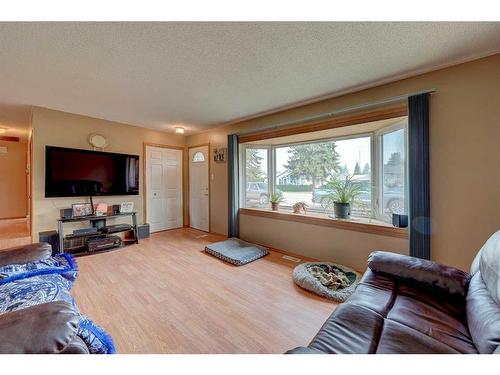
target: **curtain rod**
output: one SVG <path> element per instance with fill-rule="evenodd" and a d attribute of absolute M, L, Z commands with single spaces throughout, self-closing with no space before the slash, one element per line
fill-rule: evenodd
<path fill-rule="evenodd" d="M 404 100 L 411 96 L 428 93 L 429 94 L 435 93 L 436 89 L 425 90 L 396 96 L 374 101 L 357 105 L 347 107 L 326 113 L 310 116 L 295 120 L 279 123 L 269 126 L 263 126 L 259 128 L 237 133 L 237 135 L 244 135 L 266 130 L 275 130 L 279 128 L 286 127 L 293 125 L 297 125 L 302 123 L 307 122 L 325 119 L 345 113 L 376 107 L 397 102 Z"/>

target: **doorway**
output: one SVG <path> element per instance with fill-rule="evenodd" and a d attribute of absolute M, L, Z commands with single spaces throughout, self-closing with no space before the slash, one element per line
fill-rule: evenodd
<path fill-rule="evenodd" d="M 209 208 L 210 191 L 209 186 L 209 145 L 196 146 L 198 147 L 189 148 L 189 207 L 190 227 L 208 232 L 210 231 Z"/>
<path fill-rule="evenodd" d="M 175 148 L 167 146 L 158 146 L 146 145 L 145 149 L 146 171 L 145 181 L 146 187 L 146 220 L 150 225 L 150 231 L 154 232 L 183 227 L 183 200 L 182 189 L 183 183 L 182 174 L 183 152 L 182 148 Z"/>

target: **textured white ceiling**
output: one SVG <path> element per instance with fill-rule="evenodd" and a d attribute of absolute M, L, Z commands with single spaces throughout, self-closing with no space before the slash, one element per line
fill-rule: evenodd
<path fill-rule="evenodd" d="M 0 23 L 0 104 L 36 105 L 84 115 L 171 131 L 176 124 L 184 125 L 189 133 L 305 100 L 345 91 L 479 57 L 500 51 L 500 23 L 242 23 Z"/>

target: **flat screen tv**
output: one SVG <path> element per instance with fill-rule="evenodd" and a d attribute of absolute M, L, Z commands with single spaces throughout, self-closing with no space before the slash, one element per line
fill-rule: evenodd
<path fill-rule="evenodd" d="M 46 146 L 45 197 L 105 196 L 116 195 L 139 195 L 139 156 L 68 148 Z"/>

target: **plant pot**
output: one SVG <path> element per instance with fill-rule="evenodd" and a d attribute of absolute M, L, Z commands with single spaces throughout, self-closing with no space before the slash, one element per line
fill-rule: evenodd
<path fill-rule="evenodd" d="M 335 218 L 344 219 L 349 219 L 350 217 L 351 212 L 350 203 L 346 203 L 334 202 L 334 214 Z"/>
<path fill-rule="evenodd" d="M 271 205 L 272 207 L 272 211 L 278 211 L 279 207 L 279 203 L 273 203 L 272 201 Z"/>

